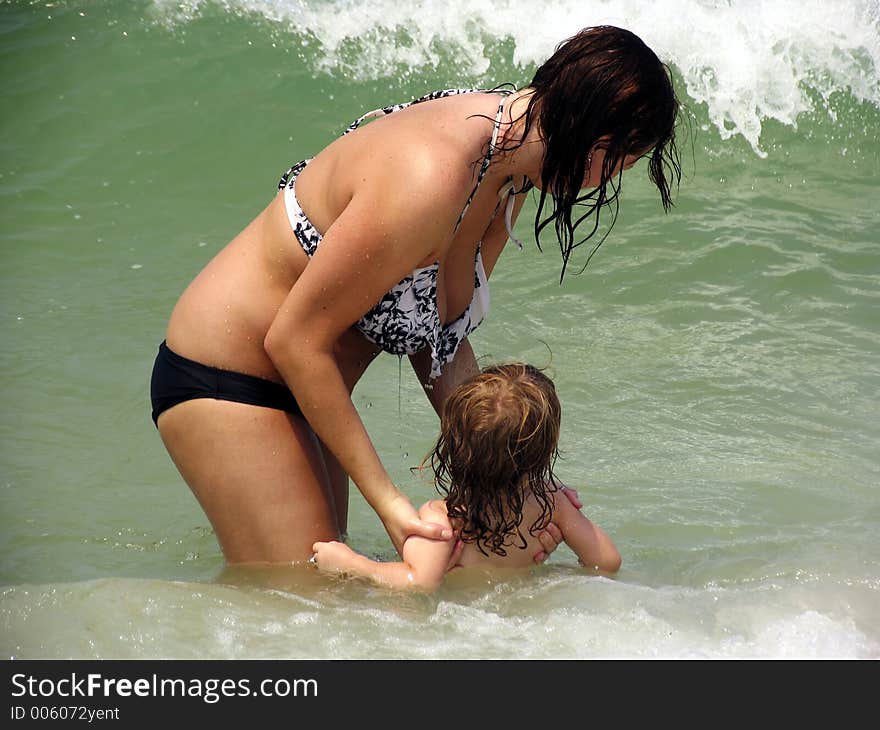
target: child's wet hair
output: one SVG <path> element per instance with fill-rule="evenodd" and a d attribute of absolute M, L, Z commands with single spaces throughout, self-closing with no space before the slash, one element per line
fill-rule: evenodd
<path fill-rule="evenodd" d="M 524 502 L 531 492 L 541 509 L 540 517 L 527 529 L 533 534 L 546 526 L 552 516 L 553 492 L 560 488 L 552 469 L 557 458 L 561 416 L 561 406 L 552 381 L 536 367 L 520 363 L 493 365 L 456 388 L 445 401 L 441 416 L 441 433 L 432 452 L 424 459 L 433 467 L 438 491 L 444 495 L 450 520 L 460 528 L 462 541 L 475 543 L 481 552 L 506 555 L 505 547 L 525 547 L 526 541 L 521 529 Z"/>

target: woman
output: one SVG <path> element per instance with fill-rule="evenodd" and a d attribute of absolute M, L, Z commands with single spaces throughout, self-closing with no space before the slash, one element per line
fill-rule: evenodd
<path fill-rule="evenodd" d="M 228 562 L 288 562 L 308 559 L 314 542 L 335 540 L 346 528 L 349 476 L 381 519 L 398 552 L 409 534 L 449 540 L 448 528 L 420 521 L 414 507 L 393 483 L 378 456 L 350 397 L 355 384 L 378 352 L 407 353 L 432 405 L 438 412 L 448 392 L 478 370 L 468 337 L 488 308 L 488 280 L 529 188 L 540 190 L 534 234 L 553 222 L 563 254 L 563 272 L 576 243 L 574 227 L 592 215 L 591 235 L 596 231 L 600 210 L 616 201 L 621 173 L 643 155 L 650 155 L 650 173 L 665 207 L 670 206 L 668 170 L 678 175 L 673 130 L 678 107 L 666 68 L 640 39 L 621 28 L 587 28 L 560 45 L 527 87 L 518 91 L 438 92 L 412 104 L 378 110 L 371 125 L 356 124 L 312 159 L 296 165 L 283 176 L 276 198 L 192 281 L 174 308 L 152 377 L 153 416 L 167 450 L 208 516 Z M 573 220 L 576 204 L 586 205 L 587 213 Z"/>

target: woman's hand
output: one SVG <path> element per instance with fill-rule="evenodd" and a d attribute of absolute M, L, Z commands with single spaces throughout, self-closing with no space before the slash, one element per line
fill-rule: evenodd
<path fill-rule="evenodd" d="M 581 509 L 583 506 L 583 504 L 579 497 L 578 491 L 563 484 L 560 488 L 562 492 L 569 500 L 576 509 Z"/>
<path fill-rule="evenodd" d="M 557 525 L 551 522 L 537 536 L 540 543 L 543 549 L 536 554 L 533 559 L 535 563 L 540 564 L 547 560 L 552 552 L 564 541 L 561 531 Z M 562 485 L 560 489 L 564 495 L 576 509 L 580 509 L 584 506 L 576 490 Z"/>
<path fill-rule="evenodd" d="M 456 542 L 447 564 L 446 571 L 447 573 L 459 567 L 458 563 L 464 549 L 464 543 L 456 534 Z"/>
<path fill-rule="evenodd" d="M 563 541 L 562 533 L 556 524 L 551 522 L 547 524 L 544 530 L 536 535 L 543 549 L 534 556 L 533 560 L 536 564 L 540 564 L 546 561 L 550 555 Z"/>
<path fill-rule="evenodd" d="M 382 521 L 398 553 L 402 555 L 403 545 L 409 535 L 415 535 L 429 539 L 440 540 L 451 540 L 454 532 L 448 527 L 435 523 L 422 521 L 409 499 L 403 493 L 399 493 L 386 504 L 380 515 Z"/>

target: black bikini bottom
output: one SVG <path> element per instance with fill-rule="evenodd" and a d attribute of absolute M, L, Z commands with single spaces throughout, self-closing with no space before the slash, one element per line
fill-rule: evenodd
<path fill-rule="evenodd" d="M 175 354 L 164 342 L 160 345 L 153 369 L 151 383 L 152 417 L 155 424 L 164 411 L 184 401 L 200 398 L 207 398 L 237 402 L 281 410 L 302 417 L 302 412 L 294 396 L 286 386 L 255 376 L 214 368 Z"/>

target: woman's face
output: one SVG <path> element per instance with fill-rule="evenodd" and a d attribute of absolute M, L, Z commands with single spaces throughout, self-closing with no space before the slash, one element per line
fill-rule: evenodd
<path fill-rule="evenodd" d="M 602 171 L 605 162 L 606 150 L 601 141 L 594 147 L 589 160 L 589 168 L 586 170 L 582 188 L 593 188 L 598 187 L 601 181 Z M 617 176 L 624 170 L 630 169 L 644 154 L 632 154 L 626 156 L 623 160 L 618 162 L 614 169 L 611 172 L 609 177 L 613 179 Z"/>
<path fill-rule="evenodd" d="M 580 188 L 597 188 L 601 184 L 602 169 L 605 162 L 609 137 L 602 137 L 596 142 L 588 159 L 589 165 Z M 650 148 L 638 154 L 630 154 L 617 164 L 608 177 L 612 180 L 624 170 L 628 170 L 641 158 L 650 155 L 652 149 Z M 539 190 L 543 190 L 540 177 L 540 170 L 527 176 L 534 187 Z"/>

